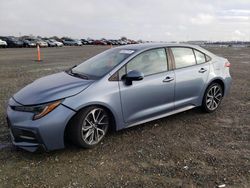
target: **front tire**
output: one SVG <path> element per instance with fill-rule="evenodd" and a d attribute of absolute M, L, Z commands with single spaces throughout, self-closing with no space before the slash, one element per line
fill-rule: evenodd
<path fill-rule="evenodd" d="M 214 112 L 219 106 L 223 98 L 223 90 L 220 84 L 216 83 L 212 83 L 206 90 L 203 98 L 202 105 L 202 110 L 208 113 Z"/>
<path fill-rule="evenodd" d="M 92 106 L 79 111 L 78 113 L 72 120 L 70 124 L 69 131 L 69 137 L 73 142 L 75 144 L 81 147 L 86 148 L 92 148 L 102 141 L 107 133 L 109 127 L 111 122 L 111 118 L 108 113 L 107 110 L 101 107 L 96 106 Z"/>

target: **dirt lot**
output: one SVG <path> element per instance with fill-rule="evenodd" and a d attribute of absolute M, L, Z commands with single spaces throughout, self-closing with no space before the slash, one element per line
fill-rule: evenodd
<path fill-rule="evenodd" d="M 85 46 L 81 47 L 47 48 L 42 50 L 43 63 L 34 62 L 36 55 L 35 49 L 0 49 L 0 100 L 1 104 L 0 111 L 0 187 L 134 187 L 215 187 L 224 183 L 228 187 L 250 187 L 250 48 L 240 48 L 236 49 L 230 48 L 214 48 L 210 50 L 229 59 L 231 63 L 231 74 L 233 78 L 233 83 L 230 94 L 223 102 L 220 108 L 214 114 L 205 114 L 196 109 L 148 123 L 116 133 L 110 133 L 104 141 L 97 148 L 90 150 L 85 150 L 70 146 L 63 150 L 48 153 L 36 154 L 14 149 L 9 143 L 9 137 L 5 117 L 5 111 L 8 98 L 22 87 L 39 77 L 64 70 L 106 49 L 107 47 Z"/>

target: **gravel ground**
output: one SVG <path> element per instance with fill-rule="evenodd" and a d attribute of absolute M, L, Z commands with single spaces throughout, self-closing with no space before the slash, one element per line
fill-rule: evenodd
<path fill-rule="evenodd" d="M 208 49 L 217 54 L 228 58 L 231 63 L 231 74 L 233 78 L 233 82 L 230 94 L 222 103 L 221 107 L 214 114 L 204 114 L 199 109 L 195 109 L 118 132 L 110 133 L 100 145 L 90 150 L 81 149 L 74 146 L 68 146 L 65 150 L 36 154 L 14 149 L 9 142 L 9 137 L 5 117 L 5 111 L 8 99 L 14 93 L 37 78 L 66 69 L 108 48 L 101 46 L 86 46 L 82 47 L 47 48 L 41 49 L 43 62 L 35 62 L 36 56 L 36 49 L 0 49 L 0 140 L 0 187 L 134 187 L 214 187 L 224 184 L 228 187 L 250 187 L 250 53 L 250 48 L 214 48 Z"/>

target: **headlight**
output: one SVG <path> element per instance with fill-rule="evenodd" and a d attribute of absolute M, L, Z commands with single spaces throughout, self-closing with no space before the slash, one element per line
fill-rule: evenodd
<path fill-rule="evenodd" d="M 48 103 L 42 105 L 32 106 L 11 106 L 12 109 L 18 111 L 28 112 L 32 112 L 34 113 L 33 120 L 36 120 L 41 118 L 48 114 L 48 113 L 52 111 L 58 106 L 61 104 L 62 100 L 57 100 L 59 101 L 56 101 Z"/>
<path fill-rule="evenodd" d="M 54 110 L 55 108 L 61 104 L 61 101 L 55 101 L 55 102 L 44 105 L 39 107 L 39 109 L 35 114 L 33 118 L 35 120 L 40 118 L 46 115 L 50 112 Z"/>

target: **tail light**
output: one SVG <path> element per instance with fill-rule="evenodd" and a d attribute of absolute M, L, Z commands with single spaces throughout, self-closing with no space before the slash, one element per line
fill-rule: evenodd
<path fill-rule="evenodd" d="M 230 67 L 231 66 L 230 62 L 227 61 L 227 63 L 226 61 L 224 66 L 226 67 Z"/>

